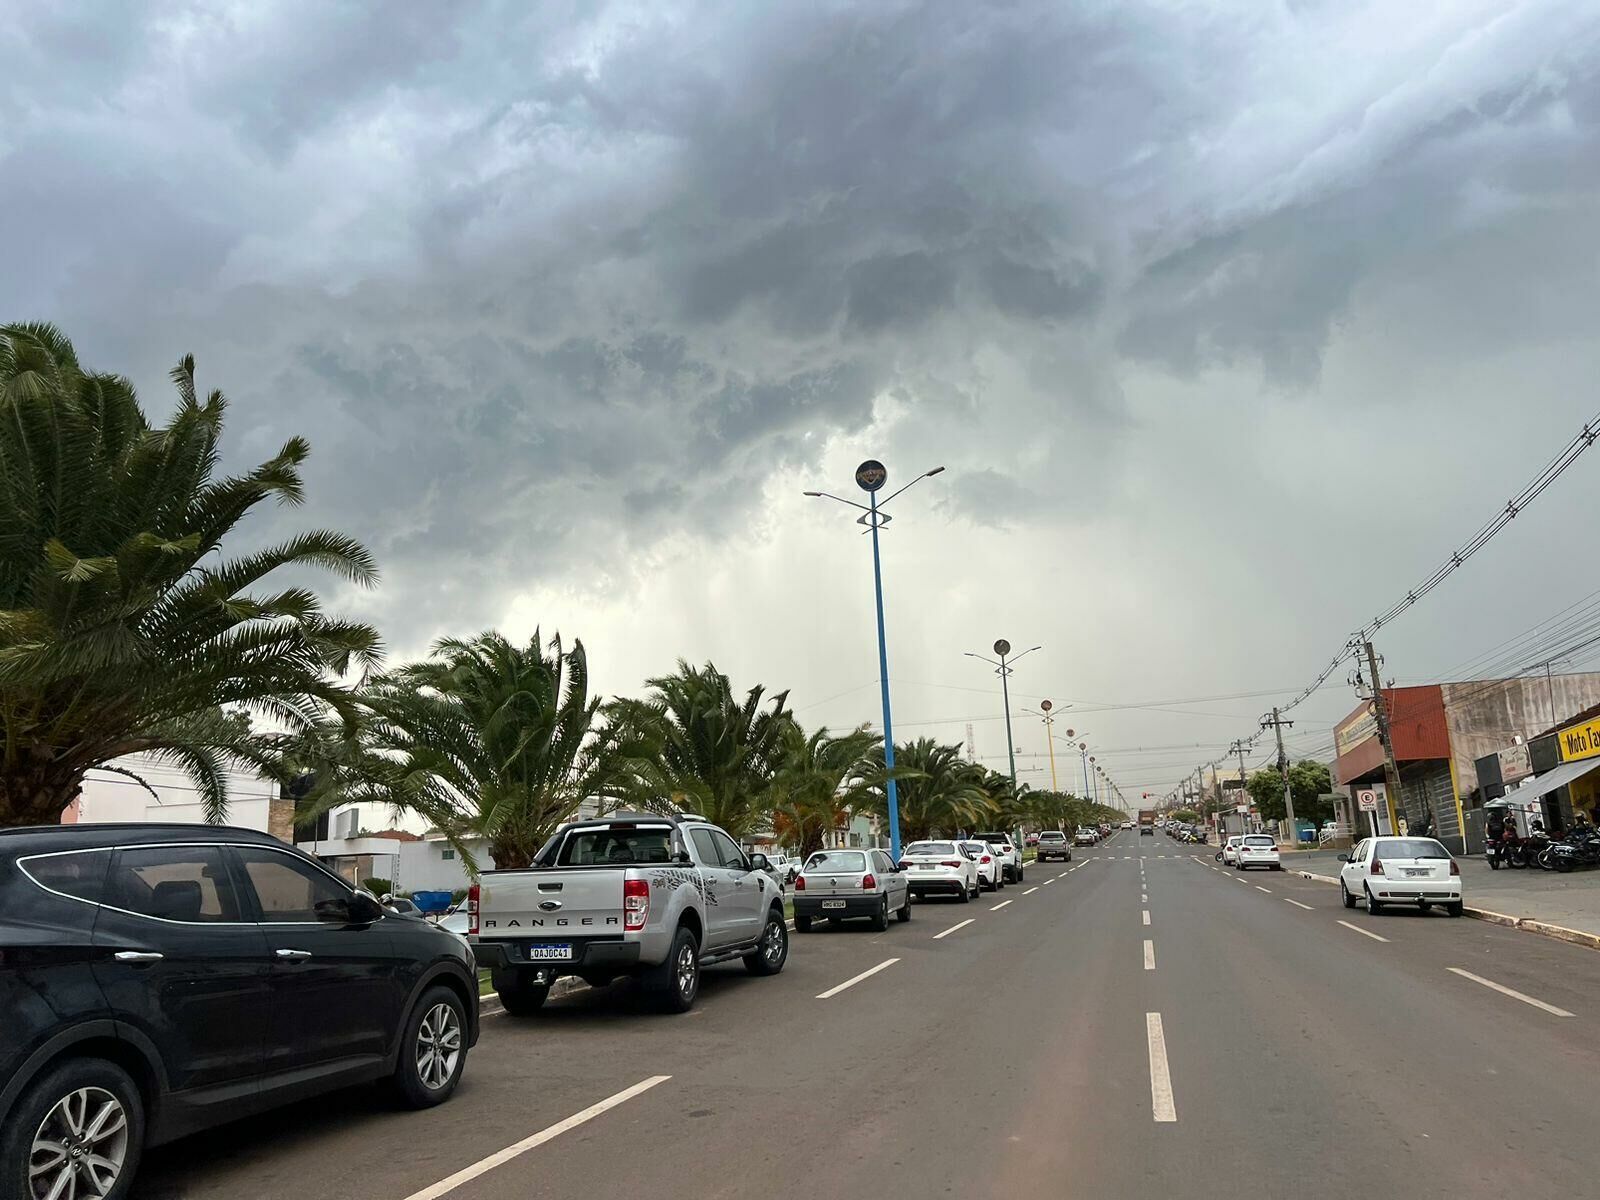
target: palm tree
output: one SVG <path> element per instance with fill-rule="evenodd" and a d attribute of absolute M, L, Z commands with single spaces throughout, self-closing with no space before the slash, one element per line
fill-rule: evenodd
<path fill-rule="evenodd" d="M 908 842 L 980 827 L 995 817 L 999 809 L 985 785 L 986 769 L 962 758 L 960 745 L 938 743 L 929 737 L 896 746 L 897 799 L 902 840 Z M 886 789 L 877 782 L 870 792 L 871 809 L 881 816 L 887 817 Z M 881 744 L 870 757 L 881 778 L 884 760 Z"/>
<path fill-rule="evenodd" d="M 191 777 L 209 821 L 224 819 L 228 800 L 224 770 L 229 764 L 271 765 L 274 740 L 223 709 L 251 711 L 281 728 L 298 729 L 350 704 L 338 677 L 354 666 L 368 670 L 379 660 L 379 637 L 369 626 L 325 617 L 315 594 L 302 585 L 252 591 L 279 567 L 317 567 L 366 586 L 378 577 L 370 556 L 356 541 L 333 531 L 308 532 L 233 560 L 221 558 L 221 542 L 261 502 L 300 503 L 307 443 L 292 437 L 275 456 L 245 475 L 215 478 L 226 406 L 219 391 L 198 399 L 192 356 L 172 371 L 180 402 L 167 427 L 151 427 L 128 379 L 82 369 L 70 342 L 51 325 L 0 325 L 0 825 L 54 823 L 77 793 L 87 771 L 136 752 L 170 760 Z"/>
<path fill-rule="evenodd" d="M 634 807 L 654 812 L 693 812 L 720 826 L 736 839 L 744 836 L 765 820 L 773 807 L 773 782 L 782 761 L 785 731 L 793 722 L 785 691 L 772 696 L 769 707 L 762 708 L 763 687 L 758 685 L 737 699 L 728 679 L 710 663 L 696 668 L 681 659 L 674 674 L 646 681 L 652 694 L 644 699 L 617 699 L 606 712 L 628 759 L 616 794 Z"/>
<path fill-rule="evenodd" d="M 600 700 L 589 696 L 586 653 L 580 640 L 565 652 L 559 634 L 543 644 L 538 630 L 524 647 L 491 630 L 471 640 L 444 639 L 434 645 L 431 657 L 378 677 L 360 694 L 361 714 L 349 732 L 321 731 L 321 754 L 302 748 L 298 761 L 320 773 L 318 783 L 302 810 L 301 818 L 350 802 L 375 802 L 418 815 L 440 830 L 457 850 L 469 872 L 479 870 L 472 842 L 483 838 L 497 868 L 525 868 L 558 825 L 572 819 L 586 799 L 602 800 L 616 764 L 613 741 L 596 726 Z"/>
<path fill-rule="evenodd" d="M 824 727 L 807 736 L 798 724 L 791 723 L 783 732 L 782 755 L 773 788 L 772 828 L 781 845 L 796 846 L 802 860 L 822 847 L 826 834 L 842 826 L 856 809 L 868 805 L 872 788 L 882 784 L 870 761 L 870 751 L 879 739 L 864 726 L 844 735 L 834 736 Z"/>

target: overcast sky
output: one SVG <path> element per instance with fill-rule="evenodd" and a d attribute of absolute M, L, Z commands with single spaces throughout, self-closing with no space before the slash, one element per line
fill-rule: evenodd
<path fill-rule="evenodd" d="M 936 464 L 948 469 L 897 500 L 882 549 L 897 733 L 973 739 L 992 766 L 1005 763 L 997 679 L 963 651 L 1040 644 L 1013 679 L 1022 779 L 1048 785 L 1036 701 L 1066 705 L 1130 796 L 1167 789 L 1314 677 L 1351 631 L 1391 604 L 1499 507 L 1600 408 L 1600 7 L 1585 0 L 1273 0 L 1065 3 L 267 3 L 17 4 L 0 24 L 0 319 L 58 322 L 91 366 L 130 374 L 157 420 L 171 408 L 166 372 L 184 351 L 229 398 L 232 464 L 260 461 L 296 432 L 313 443 L 305 508 L 257 520 L 251 538 L 311 524 L 346 529 L 372 547 L 385 577 L 376 593 L 335 595 L 336 608 L 377 622 L 395 659 L 488 627 L 583 638 L 599 688 L 630 693 L 680 658 L 715 661 L 740 686 L 784 687 L 808 724 L 879 721 L 869 545 L 845 508 L 800 494 L 821 487 L 855 498 L 853 466 L 870 455 L 888 464 L 890 490 Z M 1600 587 L 1593 537 L 1600 454 L 1584 458 L 1487 550 L 1381 636 L 1388 671 L 1403 682 L 1439 679 Z M 1342 672 L 1295 712 L 1294 745 L 1315 751 L 1355 700 Z"/>

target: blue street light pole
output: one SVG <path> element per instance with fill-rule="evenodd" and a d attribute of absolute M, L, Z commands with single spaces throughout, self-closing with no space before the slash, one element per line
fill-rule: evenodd
<path fill-rule="evenodd" d="M 886 645 L 885 620 L 882 587 L 879 529 L 893 518 L 882 508 L 920 480 L 941 473 L 946 468 L 939 466 L 922 473 L 880 503 L 876 495 L 887 479 L 887 470 L 880 461 L 867 460 L 856 468 L 856 483 L 869 494 L 869 505 L 864 506 L 829 493 L 818 491 L 805 491 L 805 496 L 827 498 L 863 510 L 857 523 L 867 525 L 872 541 L 874 586 L 884 732 L 885 766 L 889 776 L 885 783 L 892 857 L 898 862 L 901 848 L 897 786 L 893 777 L 894 751 Z"/>

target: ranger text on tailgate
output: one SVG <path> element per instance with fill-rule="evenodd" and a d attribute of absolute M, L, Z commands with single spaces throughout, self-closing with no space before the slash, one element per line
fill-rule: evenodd
<path fill-rule="evenodd" d="M 527 869 L 487 871 L 469 896 L 470 938 L 479 962 L 491 969 L 493 984 L 508 1013 L 522 1016 L 539 1010 L 555 980 L 572 975 L 600 987 L 621 976 L 637 976 L 649 1000 L 663 1011 L 686 1012 L 697 997 L 701 967 L 739 957 L 753 975 L 772 975 L 782 970 L 789 948 L 781 888 L 768 873 L 765 855 L 745 853 L 724 831 L 700 818 L 619 814 L 612 817 L 571 823 L 558 830 Z"/>

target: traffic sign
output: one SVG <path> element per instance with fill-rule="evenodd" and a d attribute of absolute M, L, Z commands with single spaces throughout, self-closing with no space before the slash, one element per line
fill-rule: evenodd
<path fill-rule="evenodd" d="M 1377 811 L 1377 793 L 1370 789 L 1364 789 L 1357 792 L 1358 803 L 1360 811 Z"/>

